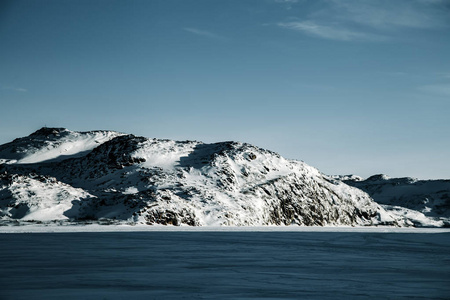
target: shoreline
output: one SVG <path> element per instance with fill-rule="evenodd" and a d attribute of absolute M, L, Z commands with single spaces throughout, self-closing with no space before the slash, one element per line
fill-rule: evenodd
<path fill-rule="evenodd" d="M 66 233 L 99 232 L 192 232 L 338 232 L 361 233 L 450 233 L 450 228 L 427 228 L 405 227 L 375 226 L 366 227 L 362 226 L 358 227 L 344 226 L 327 226 L 323 227 L 317 226 L 200 226 L 194 227 L 194 226 L 138 225 L 128 225 L 124 224 L 116 225 L 101 225 L 97 224 L 79 225 L 41 225 L 31 224 L 33 225 L 7 226 L 0 226 L 0 234 L 17 233 Z"/>

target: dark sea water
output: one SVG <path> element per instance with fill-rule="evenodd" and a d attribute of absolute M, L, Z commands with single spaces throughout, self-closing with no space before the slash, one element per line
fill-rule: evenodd
<path fill-rule="evenodd" d="M 369 232 L 130 232 L 102 233 L 86 232 L 82 233 L 0 233 L 0 299 L 214 299 L 450 299 L 450 233 L 391 233 Z"/>

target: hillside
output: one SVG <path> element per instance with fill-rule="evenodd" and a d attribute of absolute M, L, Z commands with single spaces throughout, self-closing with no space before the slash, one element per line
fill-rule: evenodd
<path fill-rule="evenodd" d="M 372 176 L 364 180 L 356 177 L 348 177 L 344 179 L 345 183 L 358 188 L 368 193 L 374 200 L 399 218 L 404 218 L 411 222 L 416 226 L 426 226 L 430 225 L 439 226 L 450 226 L 450 180 L 419 180 L 407 177 L 403 178 L 392 178 L 381 174 Z"/>
<path fill-rule="evenodd" d="M 3 222 L 69 220 L 73 222 L 82 222 L 88 220 L 103 220 L 148 224 L 165 224 L 198 226 L 221 225 L 251 226 L 256 225 L 320 225 L 365 225 L 427 226 L 430 224 L 414 224 L 386 210 L 363 191 L 321 173 L 316 169 L 300 161 L 285 159 L 278 154 L 249 144 L 237 142 L 225 142 L 208 144 L 196 141 L 178 141 L 154 139 L 108 131 L 75 132 L 60 128 L 42 128 L 31 135 L 0 146 L 0 217 Z"/>

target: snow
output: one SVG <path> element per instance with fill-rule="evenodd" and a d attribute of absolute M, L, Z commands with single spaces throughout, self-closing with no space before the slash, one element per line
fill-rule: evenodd
<path fill-rule="evenodd" d="M 23 222 L 21 226 L 0 226 L 0 234 L 17 233 L 70 233 L 83 232 L 87 233 L 114 232 L 192 232 L 313 232 L 322 233 L 320 232 L 349 233 L 415 233 L 419 234 L 450 233 L 450 228 L 424 228 L 404 227 L 382 226 L 298 226 L 294 225 L 288 226 L 278 226 L 276 225 L 266 226 L 178 226 L 162 225 L 158 224 L 149 226 L 140 224 L 116 224 L 102 225 L 97 222 L 91 222 L 83 225 L 67 222 L 69 223 L 62 222 L 57 225 L 49 223 L 45 224 L 36 224 Z"/>
<path fill-rule="evenodd" d="M 429 227 L 432 226 L 443 226 L 450 224 L 450 180 L 419 180 L 407 177 L 403 178 L 391 178 L 385 175 L 380 174 L 372 176 L 365 180 L 359 180 L 349 179 L 345 181 L 348 184 L 361 189 L 368 193 L 371 197 L 393 216 L 409 225 Z"/>
<path fill-rule="evenodd" d="M 399 218 L 403 218 L 412 225 L 423 227 L 443 227 L 445 224 L 443 220 L 439 220 L 432 218 L 428 217 L 423 213 L 419 211 L 406 208 L 399 206 L 383 205 L 381 206 L 391 213 L 391 215 L 398 216 Z"/>
<path fill-rule="evenodd" d="M 1 146 L 0 151 L 0 163 L 17 164 L 29 164 L 50 161 L 60 161 L 72 157 L 82 156 L 99 145 L 118 136 L 124 135 L 121 133 L 110 131 L 75 132 L 62 128 L 43 128 L 27 137 L 21 138 L 7 144 Z"/>
<path fill-rule="evenodd" d="M 361 232 L 344 232 L 302 231 L 280 232 L 276 226 L 276 232 L 265 231 L 261 232 L 161 231 L 130 232 L 40 233 L 0 234 L 1 286 L 0 299 L 42 299 L 213 299 L 447 299 L 450 294 L 450 265 L 446 263 L 449 259 L 450 233 L 437 229 L 435 234 L 423 233 L 410 234 L 406 231 L 423 232 L 416 229 L 408 229 L 402 233 L 365 231 Z"/>
<path fill-rule="evenodd" d="M 240 142 L 206 144 L 195 141 L 176 141 L 152 139 L 106 131 L 74 132 L 60 128 L 44 128 L 28 136 L 0 146 L 0 226 L 0 299 L 245 299 L 412 299 L 448 299 L 450 294 L 449 260 L 450 228 L 402 228 L 397 226 L 441 227 L 449 224 L 447 207 L 450 181 L 418 181 L 410 178 L 398 179 L 378 175 L 365 180 L 354 175 L 328 177 L 303 162 L 286 159 L 273 152 Z M 379 205 L 363 190 L 344 184 L 343 179 L 363 186 L 373 197 L 380 196 Z"/>
<path fill-rule="evenodd" d="M 133 157 L 141 157 L 146 160 L 141 166 L 151 168 L 157 166 L 166 169 L 171 170 L 175 168 L 180 162 L 180 157 L 187 156 L 192 152 L 194 147 L 199 143 L 192 140 L 192 142 L 181 143 L 171 140 L 167 140 L 149 139 L 140 145 L 141 146 L 138 150 L 134 152 Z"/>
<path fill-rule="evenodd" d="M 9 187 L 11 194 L 11 201 L 15 205 L 9 205 L 0 208 L 0 216 L 5 215 L 11 215 L 18 219 L 25 221 L 30 220 L 38 220 L 42 221 L 57 220 L 63 220 L 78 214 L 76 203 L 84 199 L 96 197 L 81 189 L 72 187 L 69 185 L 59 182 L 54 178 L 48 178 L 40 176 L 31 177 L 19 176 L 15 175 L 15 179 Z"/>
<path fill-rule="evenodd" d="M 376 204 L 363 190 L 342 183 L 344 179 L 358 184 L 391 182 L 388 177 L 380 175 L 374 176 L 364 181 L 359 177 L 353 175 L 328 177 L 304 162 L 286 159 L 276 153 L 241 142 L 224 142 L 209 144 L 196 141 L 175 141 L 140 137 L 107 131 L 74 132 L 63 128 L 42 128 L 31 135 L 0 146 L 0 159 L 8 163 L 0 165 L 0 221 L 8 222 L 32 220 L 40 221 L 59 220 L 70 218 L 85 219 L 109 219 L 138 224 L 163 224 L 209 226 L 314 225 L 348 225 L 445 226 L 447 221 L 429 217 L 445 203 L 435 197 L 428 201 L 423 209 L 391 203 Z M 439 185 L 428 185 L 427 192 L 433 193 Z M 401 191 L 411 190 L 412 186 L 405 186 Z M 407 179 L 407 184 L 421 183 Z M 397 206 L 409 208 L 400 212 Z M 444 212 L 442 218 L 449 218 Z M 396 191 L 401 189 L 396 185 Z"/>
<path fill-rule="evenodd" d="M 18 161 L 18 163 L 34 163 L 58 159 L 58 160 L 62 160 L 70 156 L 75 156 L 76 154 L 80 154 L 93 149 L 99 145 L 117 136 L 122 135 L 121 133 L 112 132 L 97 132 L 82 134 L 75 132 L 73 132 L 68 136 L 55 148 L 44 148 Z"/>
<path fill-rule="evenodd" d="M 124 194 L 128 195 L 131 194 L 135 194 L 139 192 L 139 190 L 135 187 L 129 187 L 125 189 L 123 193 Z"/>

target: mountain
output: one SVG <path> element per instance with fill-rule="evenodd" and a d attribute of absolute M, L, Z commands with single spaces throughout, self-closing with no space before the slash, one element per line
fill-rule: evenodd
<path fill-rule="evenodd" d="M 340 180 L 323 174 L 316 169 L 300 161 L 285 159 L 278 154 L 249 144 L 237 142 L 224 142 L 208 144 L 196 141 L 177 141 L 147 138 L 110 131 L 75 132 L 62 128 L 44 128 L 30 135 L 0 146 L 0 219 L 4 224 L 27 221 L 37 222 L 63 220 L 82 222 L 88 220 L 150 224 L 190 225 L 194 226 L 223 225 L 250 226 L 257 225 L 366 225 L 422 226 L 427 224 L 412 223 L 373 201 L 367 193 Z"/>
<path fill-rule="evenodd" d="M 403 178 L 391 178 L 382 174 L 369 177 L 363 181 L 362 178 L 347 176 L 340 178 L 347 184 L 358 188 L 366 192 L 378 203 L 392 214 L 399 218 L 403 218 L 405 222 L 410 223 L 415 226 L 450 226 L 450 180 L 419 180 L 407 177 Z"/>

